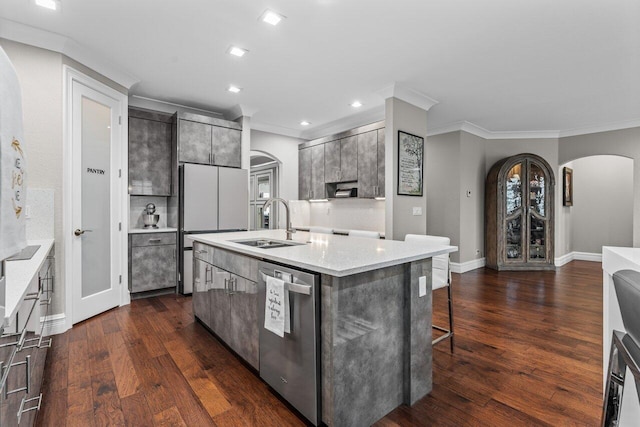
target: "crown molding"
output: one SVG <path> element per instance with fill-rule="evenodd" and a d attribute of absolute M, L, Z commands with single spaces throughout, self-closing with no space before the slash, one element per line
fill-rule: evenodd
<path fill-rule="evenodd" d="M 227 114 L 224 114 L 231 120 L 235 120 L 241 117 L 252 117 L 258 110 L 247 106 L 242 104 L 235 104 L 232 108 L 228 110 Z"/>
<path fill-rule="evenodd" d="M 445 126 L 436 128 L 427 132 L 427 136 L 433 136 L 456 131 L 462 131 L 488 140 L 503 139 L 532 139 L 559 138 L 559 131 L 490 131 L 477 125 L 467 121 L 461 121 Z"/>
<path fill-rule="evenodd" d="M 84 47 L 72 39 L 62 35 L 33 27 L 13 21 L 2 18 L 0 18 L 0 37 L 9 40 L 45 49 L 53 51 L 64 55 L 82 64 L 99 73 L 129 90 L 134 84 L 139 82 L 140 79 L 114 66 L 100 58 L 92 51 Z"/>
<path fill-rule="evenodd" d="M 251 120 L 251 130 L 256 130 L 276 134 L 295 138 L 302 139 L 301 135 L 301 131 L 280 126 L 262 122 L 258 122 Z"/>
<path fill-rule="evenodd" d="M 617 122 L 601 125 L 597 125 L 588 127 L 565 130 L 559 132 L 561 138 L 589 134 L 612 131 L 628 129 L 638 127 L 640 127 L 640 119 L 634 119 L 625 121 Z"/>
<path fill-rule="evenodd" d="M 384 120 L 385 116 L 385 105 L 381 105 L 349 116 L 348 116 L 301 132 L 300 137 L 304 139 L 311 140 L 326 136 L 335 134 L 358 127 L 368 124 Z"/>
<path fill-rule="evenodd" d="M 421 108 L 427 111 L 434 105 L 438 104 L 438 101 L 432 98 L 427 95 L 409 88 L 396 82 L 392 83 L 392 84 L 381 89 L 376 92 L 385 100 L 392 97 L 396 98 Z"/>

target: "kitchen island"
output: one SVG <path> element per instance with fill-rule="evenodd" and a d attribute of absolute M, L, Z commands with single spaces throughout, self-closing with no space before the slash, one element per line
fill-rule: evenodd
<path fill-rule="evenodd" d="M 285 230 L 266 230 L 262 231 L 194 235 L 194 257 L 206 257 L 215 270 L 198 274 L 194 266 L 194 314 L 252 366 L 260 370 L 258 356 L 258 333 L 262 327 L 258 321 L 258 261 L 266 261 L 302 271 L 315 273 L 319 277 L 320 343 L 319 368 L 321 420 L 329 426 L 349 426 L 370 425 L 401 404 L 411 405 L 431 391 L 432 386 L 431 257 L 456 251 L 455 246 L 429 246 L 402 242 L 300 232 L 293 234 L 293 246 L 264 248 L 242 244 L 249 240 L 261 239 L 285 241 Z M 229 316 L 221 316 L 222 309 L 217 309 L 214 301 L 208 309 L 203 307 L 202 291 L 212 292 L 201 285 L 207 281 L 207 272 L 213 277 L 226 270 L 233 295 Z"/>

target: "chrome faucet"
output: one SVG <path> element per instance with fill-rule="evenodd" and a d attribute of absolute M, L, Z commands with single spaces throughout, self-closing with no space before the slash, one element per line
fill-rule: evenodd
<path fill-rule="evenodd" d="M 290 212 L 289 207 L 287 201 L 281 198 L 269 198 L 263 206 L 262 217 L 263 215 L 263 224 L 264 222 L 264 213 L 269 206 L 275 201 L 275 202 L 279 201 L 283 203 L 286 213 L 286 240 L 292 240 L 292 234 L 296 232 L 292 228 L 290 220 Z"/>

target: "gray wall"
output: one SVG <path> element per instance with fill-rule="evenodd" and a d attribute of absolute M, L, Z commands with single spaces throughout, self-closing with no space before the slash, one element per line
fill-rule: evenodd
<path fill-rule="evenodd" d="M 485 155 L 486 149 L 483 138 L 461 131 L 460 145 L 461 149 L 460 158 L 460 187 L 458 194 L 460 201 L 460 236 L 465 236 L 459 247 L 460 262 L 465 262 L 475 259 L 484 257 L 484 194 L 486 174 Z M 468 198 L 467 191 L 472 192 Z"/>
<path fill-rule="evenodd" d="M 562 210 L 570 210 L 570 223 L 572 251 L 602 254 L 602 246 L 620 246 L 627 247 L 632 246 L 633 218 L 633 161 L 628 158 L 617 156 L 592 156 L 575 160 L 573 166 L 574 201 L 572 207 L 562 207 Z"/>
<path fill-rule="evenodd" d="M 385 102 L 385 187 L 386 203 L 385 234 L 387 239 L 404 240 L 405 234 L 426 234 L 427 196 L 428 188 L 424 183 L 424 166 L 423 169 L 423 197 L 397 195 L 398 130 L 401 130 L 408 133 L 426 138 L 427 130 L 427 111 L 396 98 L 388 98 Z M 422 215 L 416 217 L 412 214 L 414 206 L 422 209 Z"/>

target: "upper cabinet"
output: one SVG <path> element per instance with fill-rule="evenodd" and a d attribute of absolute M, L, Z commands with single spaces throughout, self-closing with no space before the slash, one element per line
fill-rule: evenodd
<path fill-rule="evenodd" d="M 384 122 L 378 122 L 341 133 L 301 144 L 299 148 L 299 200 L 320 199 L 334 196 L 339 189 L 357 187 L 357 197 L 362 198 L 371 198 L 384 197 L 385 193 L 385 135 Z"/>
<path fill-rule="evenodd" d="M 129 193 L 133 195 L 145 195 L 168 196 L 172 195 L 172 116 L 160 113 L 152 112 L 130 108 L 128 123 L 129 142 L 128 149 L 129 175 Z"/>
<path fill-rule="evenodd" d="M 363 133 L 357 135 L 357 163 L 358 197 L 363 198 L 367 198 L 384 197 L 384 128 Z"/>
<path fill-rule="evenodd" d="M 348 137 L 333 141 L 328 142 L 324 144 L 325 166 L 325 183 L 333 183 L 355 181 L 358 179 L 358 152 L 357 135 L 353 135 Z"/>
<path fill-rule="evenodd" d="M 554 197 L 555 181 L 552 169 L 546 161 L 540 157 L 532 154 L 522 154 L 498 161 L 492 168 L 487 176 L 485 201 L 486 241 L 485 245 L 487 266 L 498 270 L 554 270 Z"/>
<path fill-rule="evenodd" d="M 193 114 L 181 113 L 177 118 L 178 162 L 206 164 L 241 168 L 241 127 L 237 123 Z"/>

